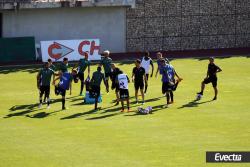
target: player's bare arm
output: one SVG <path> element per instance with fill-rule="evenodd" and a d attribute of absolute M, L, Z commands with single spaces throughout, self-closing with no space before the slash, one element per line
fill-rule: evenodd
<path fill-rule="evenodd" d="M 41 77 L 40 73 L 40 71 L 37 75 L 37 87 L 39 90 L 39 85 L 40 75 Z"/>
<path fill-rule="evenodd" d="M 88 76 L 90 76 L 90 65 L 88 65 Z"/>
<path fill-rule="evenodd" d="M 145 85 L 148 85 L 146 74 L 144 74 L 144 79 Z"/>
<path fill-rule="evenodd" d="M 150 60 L 150 64 L 152 68 L 151 78 L 153 76 L 154 68 L 153 62 L 154 61 Z"/>

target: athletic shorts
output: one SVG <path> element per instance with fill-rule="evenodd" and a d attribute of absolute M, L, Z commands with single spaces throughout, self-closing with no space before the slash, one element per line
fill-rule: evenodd
<path fill-rule="evenodd" d="M 61 95 L 65 97 L 66 93 L 66 90 L 65 90 L 58 86 L 55 86 L 55 94 L 58 95 L 60 94 Z"/>
<path fill-rule="evenodd" d="M 78 75 L 78 76 L 82 83 L 83 81 L 84 83 L 84 73 L 79 72 Z"/>
<path fill-rule="evenodd" d="M 120 99 L 123 100 L 130 98 L 129 97 L 129 93 L 128 89 L 120 89 Z"/>
<path fill-rule="evenodd" d="M 98 98 L 100 95 L 100 86 L 92 85 L 91 88 L 90 92 L 90 96 L 93 98 Z"/>
<path fill-rule="evenodd" d="M 212 83 L 213 87 L 217 87 L 217 77 L 211 77 L 204 79 L 203 83 L 205 84 Z"/>
<path fill-rule="evenodd" d="M 78 83 L 79 78 L 78 75 L 73 75 L 73 77 L 74 83 Z"/>
<path fill-rule="evenodd" d="M 134 82 L 134 86 L 135 90 L 137 90 L 142 89 L 140 90 L 144 89 L 144 82 L 142 81 L 140 82 Z"/>
<path fill-rule="evenodd" d="M 163 82 L 162 85 L 162 94 L 164 94 L 170 91 L 173 91 L 175 86 L 176 85 L 172 85 L 168 82 Z"/>
<path fill-rule="evenodd" d="M 50 94 L 50 86 L 40 86 L 40 93 L 42 96 L 44 93 L 47 98 Z"/>
<path fill-rule="evenodd" d="M 112 75 L 111 72 L 107 72 L 109 73 L 105 73 L 105 79 L 106 79 L 110 78 L 110 80 Z"/>
<path fill-rule="evenodd" d="M 111 87 L 112 91 L 114 88 L 116 92 L 119 91 L 119 85 L 114 81 L 112 81 L 112 85 Z"/>

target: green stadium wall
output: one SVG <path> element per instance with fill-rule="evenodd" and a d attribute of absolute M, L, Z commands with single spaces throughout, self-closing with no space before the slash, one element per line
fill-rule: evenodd
<path fill-rule="evenodd" d="M 33 37 L 19 37 L 15 38 L 0 38 L 0 63 L 16 62 L 20 62 L 35 61 L 36 59 L 35 42 L 35 38 Z"/>

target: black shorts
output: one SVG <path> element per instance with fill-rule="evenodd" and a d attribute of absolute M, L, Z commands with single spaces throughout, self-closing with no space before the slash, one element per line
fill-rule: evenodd
<path fill-rule="evenodd" d="M 213 87 L 217 87 L 217 77 L 211 77 L 204 79 L 203 83 L 205 84 L 212 83 Z"/>
<path fill-rule="evenodd" d="M 110 80 L 112 75 L 111 72 L 106 73 L 105 71 L 105 79 L 108 80 L 106 79 L 110 78 Z"/>
<path fill-rule="evenodd" d="M 125 100 L 129 98 L 129 93 L 128 89 L 119 89 L 120 91 L 120 98 L 121 100 Z"/>
<path fill-rule="evenodd" d="M 135 80 L 134 85 L 135 90 L 137 90 L 142 89 L 140 90 L 144 89 L 144 82 L 143 81 L 139 82 L 136 82 Z"/>
<path fill-rule="evenodd" d="M 58 95 L 60 94 L 61 95 L 65 97 L 66 93 L 66 90 L 65 90 L 58 86 L 55 86 L 55 94 Z"/>
<path fill-rule="evenodd" d="M 112 85 L 111 87 L 112 91 L 114 88 L 116 92 L 119 91 L 119 85 L 114 81 L 112 81 Z"/>
<path fill-rule="evenodd" d="M 50 94 L 50 86 L 40 86 L 40 95 L 46 94 L 45 95 L 47 98 Z"/>
<path fill-rule="evenodd" d="M 73 75 L 73 77 L 74 83 L 78 83 L 79 78 L 78 75 L 77 73 L 77 75 Z"/>
<path fill-rule="evenodd" d="M 84 82 L 84 73 L 80 72 L 78 74 L 78 78 L 82 81 L 80 82 Z"/>
<path fill-rule="evenodd" d="M 98 98 L 100 95 L 100 86 L 92 85 L 90 91 L 90 96 L 93 98 Z"/>
<path fill-rule="evenodd" d="M 168 82 L 163 82 L 162 85 L 162 94 L 165 94 L 166 93 L 174 90 L 175 85 L 173 85 Z"/>

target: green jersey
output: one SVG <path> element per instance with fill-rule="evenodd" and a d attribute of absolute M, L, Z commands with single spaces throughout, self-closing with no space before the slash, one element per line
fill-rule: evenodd
<path fill-rule="evenodd" d="M 80 73 L 84 73 L 84 72 L 89 65 L 90 67 L 90 61 L 86 59 L 80 59 L 79 61 L 79 65 L 78 69 Z"/>
<path fill-rule="evenodd" d="M 97 71 L 93 73 L 91 81 L 91 84 L 96 86 L 100 86 L 103 79 L 104 81 L 105 77 L 103 73 L 98 71 Z"/>
<path fill-rule="evenodd" d="M 68 72 L 68 64 L 64 64 L 63 61 L 59 66 L 59 68 L 58 69 L 64 73 L 64 72 Z"/>
<path fill-rule="evenodd" d="M 51 77 L 54 73 L 54 71 L 49 68 L 48 69 L 44 68 L 39 71 L 40 81 L 40 86 L 50 86 L 51 78 Z"/>
<path fill-rule="evenodd" d="M 56 66 L 52 64 L 51 63 L 50 68 L 51 70 L 56 71 Z"/>
<path fill-rule="evenodd" d="M 111 71 L 111 67 L 112 59 L 109 57 L 105 57 L 101 60 L 101 64 L 103 65 L 105 73 L 110 73 Z"/>

